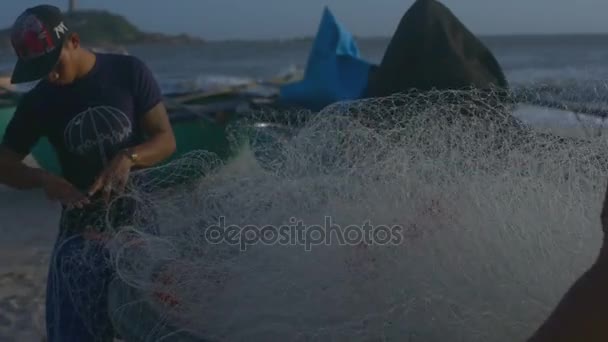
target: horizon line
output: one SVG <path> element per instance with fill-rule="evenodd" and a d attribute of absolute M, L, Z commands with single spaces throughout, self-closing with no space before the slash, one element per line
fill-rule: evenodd
<path fill-rule="evenodd" d="M 504 33 L 482 34 L 473 34 L 479 38 L 518 38 L 522 37 L 527 38 L 532 38 L 537 37 L 541 38 L 548 37 L 568 37 L 591 36 L 608 36 L 608 31 L 603 32 L 574 32 L 536 33 Z M 269 38 L 218 38 L 212 39 L 199 36 L 197 37 L 206 42 L 212 43 L 233 42 L 249 42 L 253 43 L 258 42 L 286 42 L 307 41 L 311 41 L 315 39 L 315 35 L 306 35 L 302 36 L 283 37 Z M 389 35 L 352 35 L 355 40 L 384 40 L 393 38 Z M 177 33 L 180 34 L 190 35 L 186 33 Z"/>

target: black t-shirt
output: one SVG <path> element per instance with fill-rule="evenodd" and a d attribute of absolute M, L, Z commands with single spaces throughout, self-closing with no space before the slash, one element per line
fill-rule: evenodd
<path fill-rule="evenodd" d="M 46 137 L 54 148 L 60 163 L 63 177 L 83 191 L 87 190 L 95 179 L 111 159 L 122 149 L 141 143 L 144 138 L 140 123 L 141 117 L 162 100 L 161 91 L 150 70 L 137 57 L 111 54 L 96 54 L 96 64 L 87 76 L 67 86 L 57 86 L 41 80 L 36 87 L 23 96 L 12 119 L 7 127 L 2 144 L 18 153 L 29 154 L 39 138 Z"/>

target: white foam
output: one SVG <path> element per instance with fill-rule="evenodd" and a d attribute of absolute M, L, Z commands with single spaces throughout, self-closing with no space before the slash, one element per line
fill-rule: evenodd
<path fill-rule="evenodd" d="M 530 105 L 519 105 L 517 109 L 512 114 L 524 122 L 538 129 L 547 130 L 563 135 L 581 137 L 595 136 L 604 135 L 608 127 L 608 120 L 602 117 L 579 113 L 572 111 L 563 110 L 545 107 Z"/>

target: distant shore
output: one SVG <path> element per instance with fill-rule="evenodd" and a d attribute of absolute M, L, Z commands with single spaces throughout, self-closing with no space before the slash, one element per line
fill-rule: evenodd
<path fill-rule="evenodd" d="M 525 34 L 521 33 L 513 34 L 477 34 L 475 35 L 481 39 L 541 39 L 554 38 L 558 39 L 571 37 L 574 38 L 586 37 L 591 38 L 608 38 L 608 32 L 600 33 L 592 33 L 533 33 Z M 283 43 L 306 42 L 311 42 L 316 38 L 313 36 L 293 36 L 295 37 L 273 38 L 264 38 L 250 39 L 240 38 L 218 39 L 205 39 L 205 43 Z M 356 41 L 383 41 L 390 40 L 393 36 L 362 36 L 352 35 Z"/>

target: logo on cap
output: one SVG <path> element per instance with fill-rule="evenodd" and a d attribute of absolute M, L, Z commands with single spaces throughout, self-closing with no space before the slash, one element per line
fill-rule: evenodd
<path fill-rule="evenodd" d="M 58 23 L 60 24 L 54 28 L 54 31 L 56 35 L 57 39 L 61 39 L 61 36 L 66 34 L 65 33 L 69 30 L 68 29 L 63 22 Z"/>

